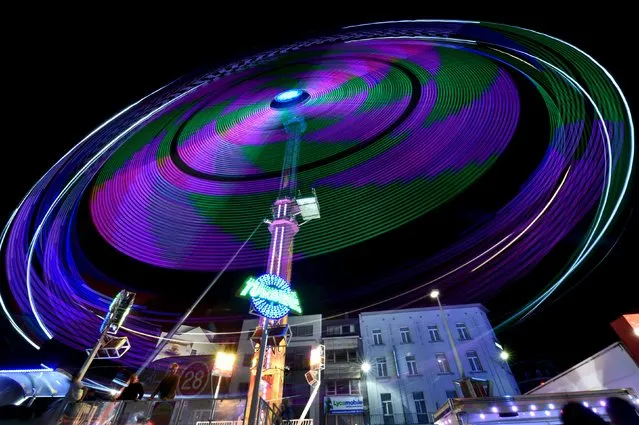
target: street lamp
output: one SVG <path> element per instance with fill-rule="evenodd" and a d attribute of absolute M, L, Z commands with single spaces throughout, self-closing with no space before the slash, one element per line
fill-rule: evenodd
<path fill-rule="evenodd" d="M 321 383 L 321 371 L 325 369 L 325 345 L 320 345 L 311 350 L 310 359 L 310 370 L 305 375 L 307 381 L 312 388 L 310 396 L 299 418 L 299 422 L 302 424 L 313 402 L 319 391 Z"/>
<path fill-rule="evenodd" d="M 367 361 L 365 361 L 360 365 L 361 375 L 361 380 L 363 384 L 363 387 L 360 392 L 362 395 L 363 409 L 363 413 L 366 419 L 365 423 L 370 423 L 370 412 L 368 404 L 369 397 L 368 386 L 368 374 L 372 368 L 371 364 Z M 375 380 L 375 390 L 377 390 L 377 384 Z"/>
<path fill-rule="evenodd" d="M 507 351 L 501 351 L 500 354 L 500 358 L 505 361 L 507 361 L 509 359 L 510 355 Z"/>
<path fill-rule="evenodd" d="M 233 370 L 236 357 L 235 353 L 230 353 L 219 351 L 216 354 L 213 372 L 213 375 L 218 377 L 218 380 L 214 396 L 214 400 L 218 398 L 221 380 L 222 377 L 231 377 Z"/>
<path fill-rule="evenodd" d="M 320 346 L 319 346 L 311 350 L 310 359 L 310 365 L 311 369 L 318 369 L 322 367 L 323 361 L 324 352 L 322 347 Z"/>
<path fill-rule="evenodd" d="M 221 380 L 222 377 L 231 377 L 235 363 L 236 355 L 233 353 L 218 351 L 216 354 L 212 375 L 218 377 L 216 389 L 214 394 L 209 422 L 213 421 L 217 404 L 217 400 L 219 392 Z"/>
<path fill-rule="evenodd" d="M 446 330 L 453 353 L 454 358 L 462 379 L 464 379 L 465 375 L 461 361 L 450 329 L 448 323 L 443 307 L 440 300 L 440 293 L 438 289 L 433 289 L 430 293 L 430 297 L 437 300 L 438 305 L 441 313 L 444 324 L 445 330 Z"/>

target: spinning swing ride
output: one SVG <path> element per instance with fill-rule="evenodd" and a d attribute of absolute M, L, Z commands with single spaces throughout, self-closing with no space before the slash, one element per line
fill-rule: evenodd
<path fill-rule="evenodd" d="M 525 142 L 543 148 L 545 153 L 513 196 L 457 239 L 417 265 L 437 272 L 427 281 L 397 294 L 390 285 L 379 304 L 406 296 L 415 301 L 428 295 L 430 284 L 453 287 L 475 301 L 515 283 L 539 264 L 560 241 L 585 220 L 590 223 L 575 251 L 550 284 L 543 287 L 512 318 L 519 319 L 531 313 L 565 282 L 593 251 L 618 214 L 627 191 L 634 159 L 634 130 L 628 104 L 613 77 L 587 53 L 552 36 L 512 26 L 484 22 L 425 20 L 371 23 L 343 28 L 339 33 L 274 49 L 215 70 L 176 80 L 126 108 L 88 135 L 52 166 L 29 191 L 10 217 L 0 239 L 5 274 L 0 290 L 1 309 L 15 331 L 36 349 L 52 337 L 82 350 L 96 341 L 100 324 L 120 283 L 82 251 L 78 233 L 79 215 L 87 213 L 95 230 L 112 249 L 133 260 L 156 268 L 204 272 L 266 268 L 266 273 L 294 287 L 293 262 L 325 255 L 371 241 L 434 212 L 459 195 L 473 190 L 474 184 L 498 163 L 514 140 L 525 104 L 519 85 L 526 80 L 545 104 L 548 137 Z M 121 332 L 129 337 L 132 347 L 122 361 L 133 366 L 143 364 L 155 347 L 166 313 L 135 304 Z M 262 319 L 261 326 L 286 322 L 286 312 Z M 300 229 L 301 215 L 317 218 L 322 218 Z M 269 233 L 260 227 L 270 208 Z M 270 384 L 281 391 L 281 375 Z"/>

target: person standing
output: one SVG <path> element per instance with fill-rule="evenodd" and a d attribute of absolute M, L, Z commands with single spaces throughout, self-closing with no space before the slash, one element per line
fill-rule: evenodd
<path fill-rule="evenodd" d="M 120 394 L 116 400 L 122 401 L 131 400 L 141 400 L 144 395 L 144 390 L 142 385 L 139 380 L 138 376 L 134 372 L 130 377 L 128 381 L 128 386 L 122 390 Z"/>
<path fill-rule="evenodd" d="M 180 377 L 177 373 L 180 366 L 176 363 L 172 363 L 170 367 L 169 374 L 166 375 L 159 384 L 155 391 L 152 394 L 150 398 L 153 399 L 158 393 L 161 400 L 173 400 L 175 396 L 179 383 Z"/>
<path fill-rule="evenodd" d="M 639 425 L 639 411 L 631 404 L 626 400 L 616 397 L 611 397 L 606 400 L 606 410 L 612 425 Z"/>
<path fill-rule="evenodd" d="M 607 422 L 591 410 L 580 403 L 574 402 L 569 402 L 564 405 L 561 411 L 561 417 L 563 425 L 607 425 Z"/>

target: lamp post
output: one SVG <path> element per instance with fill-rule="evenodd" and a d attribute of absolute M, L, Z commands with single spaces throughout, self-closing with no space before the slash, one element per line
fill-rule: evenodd
<path fill-rule="evenodd" d="M 325 369 L 325 349 L 324 345 L 320 345 L 310 351 L 310 370 L 305 374 L 307 381 L 311 387 L 311 393 L 307 403 L 299 418 L 300 423 L 304 421 L 308 412 L 316 397 L 319 391 L 321 383 L 321 371 Z"/>
<path fill-rule="evenodd" d="M 368 407 L 368 389 L 367 384 L 368 374 L 371 370 L 371 365 L 368 361 L 364 361 L 360 367 L 362 374 L 362 378 L 364 382 L 364 388 L 359 391 L 364 395 L 365 394 L 367 404 L 363 407 L 364 424 L 365 423 L 371 424 L 370 415 L 370 410 Z M 364 397 L 362 396 L 362 401 L 364 401 Z"/>
<path fill-rule="evenodd" d="M 218 380 L 214 396 L 217 400 L 219 392 L 221 380 L 222 377 L 231 377 L 233 370 L 236 357 L 235 353 L 230 353 L 219 351 L 216 354 L 214 366 L 213 375 L 218 376 Z"/>
<path fill-rule="evenodd" d="M 211 411 L 210 419 L 209 423 L 213 421 L 215 412 L 217 405 L 217 401 L 222 377 L 231 377 L 235 363 L 236 355 L 232 353 L 217 351 L 212 375 L 218 377 L 216 388 L 213 399 L 213 405 Z"/>
<path fill-rule="evenodd" d="M 466 377 L 463 368 L 452 334 L 450 329 L 448 323 L 443 307 L 439 298 L 440 294 L 439 290 L 435 289 L 430 292 L 430 297 L 437 300 L 438 305 L 443 319 L 444 325 L 446 331 L 452 348 L 453 354 L 456 364 L 461 376 L 462 380 Z"/>

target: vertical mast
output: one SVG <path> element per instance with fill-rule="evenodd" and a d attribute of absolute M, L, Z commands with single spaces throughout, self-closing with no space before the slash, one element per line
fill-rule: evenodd
<path fill-rule="evenodd" d="M 273 219 L 269 224 L 269 230 L 271 234 L 271 240 L 267 262 L 266 273 L 276 275 L 290 283 L 291 279 L 293 256 L 293 240 L 300 227 L 295 216 L 300 212 L 295 200 L 295 193 L 297 189 L 297 166 L 300 146 L 301 136 L 306 127 L 302 117 L 292 117 L 284 125 L 289 137 L 286 145 L 278 196 L 273 205 Z M 286 348 L 286 343 L 283 339 L 277 347 L 269 347 L 261 337 L 259 350 L 254 353 L 253 365 L 261 366 L 261 370 L 251 373 L 249 385 L 249 396 L 255 393 L 255 386 L 263 382 L 264 388 L 260 394 L 262 398 L 279 408 L 283 395 L 284 372 Z M 288 320 L 286 316 L 278 320 L 270 320 L 260 316 L 257 332 L 263 335 L 266 327 L 277 325 L 287 325 Z M 249 425 L 256 421 L 257 412 L 257 406 L 251 406 L 256 397 L 247 399 L 247 414 L 245 417 Z"/>

